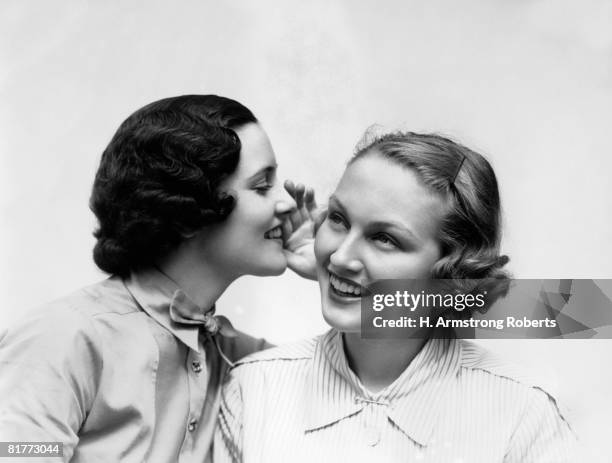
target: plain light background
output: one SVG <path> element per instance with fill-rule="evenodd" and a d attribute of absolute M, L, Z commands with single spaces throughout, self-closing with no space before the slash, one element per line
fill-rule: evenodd
<path fill-rule="evenodd" d="M 520 278 L 611 278 L 612 206 L 610 130 L 612 122 L 612 3 L 605 0 L 562 1 L 558 0 L 378 1 L 210 1 L 170 2 L 148 1 L 4 1 L 0 5 L 0 280 L 2 284 L 0 328 L 15 321 L 26 310 L 105 277 L 90 260 L 95 222 L 86 205 L 99 157 L 118 125 L 134 110 L 155 99 L 186 93 L 216 93 L 238 99 L 253 110 L 271 136 L 280 166 L 280 175 L 315 186 L 320 203 L 331 193 L 361 133 L 372 123 L 448 134 L 489 157 L 500 181 L 505 223 L 504 250 L 511 258 L 510 269 Z M 609 452 L 604 448 L 611 433 L 612 340 L 564 341 L 486 342 L 488 346 L 557 378 L 559 397 L 593 461 L 604 461 Z M 318 286 L 288 273 L 278 278 L 243 278 L 233 285 L 217 305 L 241 329 L 280 343 L 320 333 L 327 328 L 320 316 Z"/>

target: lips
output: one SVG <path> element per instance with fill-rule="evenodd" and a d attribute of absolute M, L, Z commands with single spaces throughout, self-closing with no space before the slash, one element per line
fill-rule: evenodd
<path fill-rule="evenodd" d="M 281 226 L 277 226 L 269 230 L 264 234 L 264 238 L 267 239 L 282 239 L 282 230 Z"/>
<path fill-rule="evenodd" d="M 360 298 L 366 293 L 365 289 L 359 284 L 353 281 L 339 276 L 329 271 L 329 279 L 330 289 L 337 295 L 341 297 L 350 298 Z"/>

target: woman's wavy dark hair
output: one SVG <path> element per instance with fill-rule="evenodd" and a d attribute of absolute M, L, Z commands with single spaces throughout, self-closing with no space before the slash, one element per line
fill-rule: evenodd
<path fill-rule="evenodd" d="M 107 273 L 126 276 L 134 269 L 151 265 L 159 258 L 202 227 L 224 220 L 234 207 L 234 197 L 218 191 L 219 184 L 236 170 L 242 145 L 234 129 L 257 120 L 250 110 L 235 100 L 214 95 L 185 95 L 156 101 L 136 111 L 123 122 L 104 151 L 94 182 L 90 205 L 100 224 L 94 234 L 97 241 L 92 254 L 98 267 Z"/>
<path fill-rule="evenodd" d="M 357 148 L 351 162 L 371 153 L 378 153 L 383 157 L 413 170 L 427 187 L 441 198 L 446 205 L 446 212 L 442 219 L 438 235 L 442 256 L 432 269 L 431 277 L 438 279 L 489 279 L 486 288 L 479 285 L 478 290 L 488 290 L 490 303 L 507 292 L 509 274 L 503 268 L 510 259 L 505 255 L 500 255 L 501 227 L 501 207 L 497 180 L 493 168 L 483 156 L 464 146 L 437 134 L 422 134 L 410 132 L 395 132 L 371 137 L 367 132 Z M 460 281 L 456 281 L 457 289 L 467 292 L 476 291 L 476 287 L 462 286 Z"/>

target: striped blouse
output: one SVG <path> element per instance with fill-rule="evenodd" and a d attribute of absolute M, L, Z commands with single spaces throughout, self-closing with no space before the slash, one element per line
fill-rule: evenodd
<path fill-rule="evenodd" d="M 485 350 L 472 343 L 455 339 L 430 339 L 402 374 L 390 386 L 375 394 L 370 393 L 350 369 L 343 348 L 342 336 L 334 329 L 320 337 L 254 354 L 240 361 L 231 371 L 224 389 L 214 445 L 215 462 L 254 462 L 397 462 L 404 461 L 427 462 L 570 462 L 576 438 L 561 415 L 554 399 L 540 387 L 523 379 Z"/>

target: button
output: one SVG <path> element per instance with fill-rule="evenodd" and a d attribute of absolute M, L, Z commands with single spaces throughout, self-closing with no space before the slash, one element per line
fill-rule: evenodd
<path fill-rule="evenodd" d="M 202 371 L 201 363 L 198 361 L 193 361 L 192 364 L 192 368 L 195 373 L 198 374 Z"/>
<path fill-rule="evenodd" d="M 196 420 L 191 420 L 188 425 L 188 430 L 189 432 L 193 432 L 196 428 L 197 422 Z"/>
<path fill-rule="evenodd" d="M 381 434 L 379 430 L 377 428 L 373 427 L 367 427 L 365 430 L 365 442 L 370 446 L 375 446 L 380 442 Z"/>

